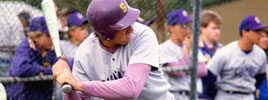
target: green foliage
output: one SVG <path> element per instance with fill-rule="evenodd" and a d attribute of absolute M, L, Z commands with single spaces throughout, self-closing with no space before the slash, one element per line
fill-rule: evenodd
<path fill-rule="evenodd" d="M 158 0 L 127 0 L 130 6 L 140 9 L 141 13 L 141 17 L 147 20 L 150 19 L 156 18 L 158 6 L 157 3 Z M 65 8 L 72 8 L 77 10 L 85 15 L 86 15 L 86 11 L 88 6 L 91 1 L 92 0 L 54 0 L 54 1 L 60 9 Z M 194 0 L 162 0 L 164 4 L 163 3 L 164 7 L 161 11 L 165 15 L 172 11 L 173 10 L 181 8 L 187 9 L 186 10 L 191 12 L 192 8 L 192 1 Z M 228 1 L 232 1 L 230 0 L 202 0 L 202 3 L 203 7 L 211 6 L 212 5 L 225 2 Z M 35 7 L 41 9 L 41 1 L 43 0 L 20 0 Z M 18 0 L 1 0 L 4 1 L 20 1 Z"/>
<path fill-rule="evenodd" d="M 205 7 L 217 4 L 229 1 L 233 1 L 231 0 L 203 0 L 202 2 L 202 6 Z"/>
<path fill-rule="evenodd" d="M 77 10 L 85 15 L 86 15 L 86 11 L 88 6 L 91 1 L 92 0 L 54 0 L 56 4 L 57 4 L 60 9 L 65 8 L 72 8 Z"/>
<path fill-rule="evenodd" d="M 0 0 L 1 1 L 21 1 L 33 6 L 34 7 L 39 8 L 37 9 L 41 9 L 41 0 Z"/>

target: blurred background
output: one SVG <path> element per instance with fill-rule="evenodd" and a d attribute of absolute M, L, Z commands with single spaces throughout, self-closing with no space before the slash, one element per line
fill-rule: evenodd
<path fill-rule="evenodd" d="M 9 69 L 10 64 L 16 47 L 26 35 L 28 22 L 31 18 L 42 15 L 41 6 L 41 0 L 0 0 L 0 77 L 7 77 Z M 263 24 L 268 25 L 268 0 L 202 0 L 202 9 L 208 9 L 213 10 L 217 12 L 221 15 L 223 19 L 222 30 L 219 42 L 224 45 L 233 41 L 239 39 L 238 28 L 241 20 L 246 16 L 250 14 L 255 15 L 259 17 Z M 192 0 L 127 0 L 130 6 L 137 8 L 141 10 L 141 16 L 155 32 L 160 43 L 167 39 L 168 35 L 167 28 L 166 15 L 173 10 L 181 8 L 188 10 L 190 14 L 192 11 Z M 58 16 L 62 16 L 65 11 L 70 8 L 75 9 L 80 12 L 85 16 L 88 5 L 91 0 L 54 0 L 58 8 Z M 24 19 L 20 18 L 19 14 L 23 14 Z M 91 32 L 91 30 L 88 31 Z"/>

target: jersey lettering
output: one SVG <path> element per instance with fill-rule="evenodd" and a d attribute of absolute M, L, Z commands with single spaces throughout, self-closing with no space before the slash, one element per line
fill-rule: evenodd
<path fill-rule="evenodd" d="M 116 80 L 122 78 L 125 72 L 123 71 L 117 71 L 119 72 L 115 71 L 114 73 L 107 78 L 105 79 L 107 80 L 102 80 L 103 82 L 112 80 Z"/>

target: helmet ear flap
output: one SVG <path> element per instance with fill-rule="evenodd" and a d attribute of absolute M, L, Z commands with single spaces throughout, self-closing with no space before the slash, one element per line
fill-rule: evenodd
<path fill-rule="evenodd" d="M 104 36 L 105 38 L 106 34 L 103 32 L 99 32 L 102 38 Z"/>

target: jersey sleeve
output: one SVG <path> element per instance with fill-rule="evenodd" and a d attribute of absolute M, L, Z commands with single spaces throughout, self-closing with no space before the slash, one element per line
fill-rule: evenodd
<path fill-rule="evenodd" d="M 39 74 L 41 71 L 42 73 L 42 65 L 39 63 L 38 62 L 36 58 L 37 58 L 36 56 L 29 52 L 32 52 L 28 49 L 30 48 L 26 48 L 20 49 L 23 48 L 19 46 L 15 53 L 15 55 L 13 57 L 12 62 L 10 68 L 10 76 L 17 76 L 24 77 L 33 76 Z"/>
<path fill-rule="evenodd" d="M 207 62 L 207 60 L 203 55 L 201 50 L 199 48 L 198 53 L 198 62 L 203 62 L 201 63 L 206 62 Z"/>
<path fill-rule="evenodd" d="M 224 56 L 223 53 L 222 54 L 220 50 L 216 51 L 216 52 L 209 63 L 208 63 L 207 67 L 208 66 L 209 71 L 211 71 L 215 76 L 216 74 L 216 76 L 220 74 L 221 71 L 224 66 L 225 62 L 226 61 Z"/>
<path fill-rule="evenodd" d="M 129 64 L 141 63 L 150 65 L 151 66 L 158 68 L 159 66 L 159 53 L 158 55 L 159 47 L 158 42 L 156 37 L 154 33 L 151 29 L 147 29 L 147 30 L 141 32 L 143 33 L 137 34 L 137 36 L 135 38 L 132 49 L 132 55 L 130 57 Z"/>
<path fill-rule="evenodd" d="M 267 63 L 267 59 L 265 55 L 266 54 L 262 54 L 264 55 L 262 59 L 263 59 L 263 62 L 260 67 L 261 67 L 259 71 L 258 70 L 258 74 L 261 74 L 266 73 L 268 64 Z"/>
<path fill-rule="evenodd" d="M 165 45 L 163 45 L 163 44 L 159 46 L 159 61 L 160 65 L 163 64 L 168 63 L 166 50 Z"/>

